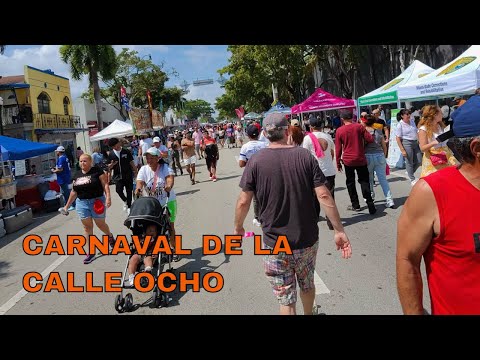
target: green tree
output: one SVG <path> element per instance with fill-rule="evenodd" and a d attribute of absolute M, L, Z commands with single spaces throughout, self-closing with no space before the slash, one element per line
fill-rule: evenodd
<path fill-rule="evenodd" d="M 184 112 L 186 116 L 190 119 L 196 119 L 202 117 L 209 117 L 215 112 L 211 106 L 207 101 L 199 99 L 195 100 L 189 100 L 185 101 L 184 106 Z"/>
<path fill-rule="evenodd" d="M 109 81 L 105 81 L 106 87 L 101 90 L 102 98 L 118 110 L 125 121 L 128 117 L 126 110 L 121 104 L 121 95 L 120 90 L 122 85 L 129 90 L 129 105 L 144 108 L 148 108 L 147 90 L 149 90 L 152 98 L 152 105 L 154 109 L 160 110 L 160 100 L 162 100 L 163 108 L 167 110 L 169 106 L 175 106 L 180 100 L 183 93 L 181 89 L 175 88 L 165 88 L 165 84 L 169 79 L 168 74 L 163 71 L 164 63 L 156 64 L 150 59 L 138 56 L 138 52 L 124 48 L 117 56 L 118 67 L 114 77 Z M 87 92 L 82 95 L 84 98 L 91 99 L 93 94 L 90 88 Z M 169 74 L 176 75 L 175 69 Z"/>
<path fill-rule="evenodd" d="M 223 96 L 217 99 L 216 107 L 221 115 L 234 114 L 234 109 L 243 103 L 247 112 L 253 111 L 260 112 L 267 110 L 271 107 L 273 99 L 272 90 L 272 84 L 278 89 L 279 101 L 287 105 L 291 105 L 303 100 L 309 91 L 313 90 L 314 83 L 313 78 L 314 68 L 307 62 L 311 50 L 305 45 L 235 45 L 227 47 L 231 54 L 228 65 L 218 71 L 222 75 L 227 73 L 231 75 L 224 86 L 226 92 Z"/>
<path fill-rule="evenodd" d="M 101 130 L 103 129 L 101 98 L 100 88 L 99 84 L 100 78 L 104 81 L 112 80 L 118 67 L 114 49 L 111 45 L 61 45 L 60 50 L 61 60 L 70 65 L 71 74 L 73 79 L 80 80 L 83 74 L 88 75 L 89 81 L 89 85 L 93 90 L 96 108 L 98 124 L 98 129 Z"/>

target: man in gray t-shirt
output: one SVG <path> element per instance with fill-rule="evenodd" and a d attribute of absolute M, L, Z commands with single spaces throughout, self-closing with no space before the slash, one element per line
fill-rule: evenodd
<path fill-rule="evenodd" d="M 270 114 L 263 122 L 271 146 L 258 152 L 248 161 L 240 183 L 241 191 L 236 208 L 234 233 L 244 235 L 245 231 L 243 224 L 250 207 L 253 196 L 258 197 L 259 219 L 262 225 L 264 243 L 267 249 L 273 249 L 279 236 L 286 236 L 292 253 L 282 252 L 276 255 L 265 255 L 264 260 L 265 273 L 279 302 L 281 314 L 296 314 L 296 283 L 298 280 L 305 315 L 312 313 L 315 296 L 314 275 L 316 254 L 318 249 L 318 227 L 314 201 L 316 196 L 333 225 L 335 234 L 334 238 L 338 249 L 342 249 L 342 256 L 348 259 L 351 255 L 350 241 L 344 231 L 336 205 L 329 191 L 325 185 L 325 177 L 320 168 L 317 161 L 307 149 L 287 145 L 288 123 L 283 114 Z"/>

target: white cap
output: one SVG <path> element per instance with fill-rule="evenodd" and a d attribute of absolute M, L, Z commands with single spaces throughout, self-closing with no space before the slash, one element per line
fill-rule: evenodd
<path fill-rule="evenodd" d="M 58 152 L 65 152 L 65 148 L 62 146 L 58 146 L 56 150 Z"/>
<path fill-rule="evenodd" d="M 159 142 L 157 143 L 161 142 L 160 138 L 158 137 L 154 137 L 153 139 L 153 143 Z"/>
<path fill-rule="evenodd" d="M 154 147 L 150 147 L 146 152 L 146 153 L 151 155 L 154 156 L 160 156 L 160 150 L 158 148 Z"/>

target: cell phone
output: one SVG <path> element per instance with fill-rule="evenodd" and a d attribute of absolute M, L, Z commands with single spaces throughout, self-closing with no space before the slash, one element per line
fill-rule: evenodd
<path fill-rule="evenodd" d="M 454 136 L 453 131 L 451 128 L 450 130 L 436 137 L 436 140 L 440 143 L 445 141 L 453 137 Z"/>

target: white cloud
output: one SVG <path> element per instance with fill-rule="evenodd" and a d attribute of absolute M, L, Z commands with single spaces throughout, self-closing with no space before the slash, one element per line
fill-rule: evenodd
<path fill-rule="evenodd" d="M 140 52 L 138 53 L 151 52 L 158 52 L 165 53 L 169 51 L 169 47 L 166 45 L 113 45 L 113 47 L 118 54 L 123 48 L 129 48 L 130 50 L 134 50 Z"/>
<path fill-rule="evenodd" d="M 57 75 L 65 77 L 70 79 L 71 94 L 73 99 L 79 97 L 88 87 L 88 80 L 86 76 L 81 80 L 79 81 L 72 80 L 69 68 L 69 65 L 66 64 L 60 59 L 59 50 L 60 45 L 42 45 L 44 46 L 34 47 L 23 49 L 15 49 L 10 56 L 0 55 L 0 75 L 5 76 L 24 75 L 24 65 L 28 65 L 43 70 L 50 69 Z"/>
<path fill-rule="evenodd" d="M 209 63 L 213 61 L 213 59 L 218 58 L 225 59 L 225 50 L 217 51 L 211 48 L 213 46 L 198 45 L 200 46 L 192 46 L 192 48 L 185 50 L 184 54 L 192 64 L 194 66 L 200 69 L 204 68 L 206 63 Z"/>
<path fill-rule="evenodd" d="M 194 100 L 199 99 L 204 100 L 210 103 L 211 107 L 215 109 L 216 98 L 219 97 L 225 93 L 225 89 L 220 87 L 220 83 L 214 82 L 213 84 L 209 85 L 200 86 L 196 86 L 190 85 L 188 89 L 189 93 L 184 96 L 187 100 Z"/>

